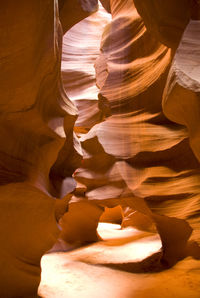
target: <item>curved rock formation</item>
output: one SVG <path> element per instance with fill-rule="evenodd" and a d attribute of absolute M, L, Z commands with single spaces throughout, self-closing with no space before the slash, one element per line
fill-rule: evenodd
<path fill-rule="evenodd" d="M 77 114 L 77 110 L 73 103 L 68 99 L 62 85 L 60 69 L 61 63 L 62 33 L 59 17 L 57 0 L 29 1 L 19 0 L 18 2 L 12 1 L 5 1 L 1 3 L 0 18 L 1 27 L 0 64 L 1 71 L 0 80 L 1 99 L 0 114 L 0 178 L 1 209 L 0 224 L 1 245 L 0 252 L 1 258 L 0 297 L 36 297 L 40 278 L 40 260 L 43 254 L 53 246 L 59 234 L 57 222 L 67 208 L 67 203 L 71 197 L 68 193 L 75 189 L 75 181 L 71 176 L 75 169 L 80 164 L 81 156 L 80 145 L 73 132 L 73 127 Z M 97 1 L 76 1 L 80 11 L 87 10 L 88 16 L 90 9 L 96 9 Z M 80 15 L 77 21 L 76 12 L 71 5 L 69 13 L 74 16 L 73 23 L 80 20 Z M 65 8 L 65 1 L 60 1 L 60 11 Z M 65 197 L 62 201 L 56 200 L 55 197 Z M 70 18 L 69 20 L 68 29 L 71 25 Z"/>
<path fill-rule="evenodd" d="M 95 13 L 82 21 L 76 25 L 64 35 L 63 42 L 62 69 L 62 75 L 65 88 L 67 94 L 77 107 L 79 112 L 79 116 L 76 122 L 75 130 L 79 136 L 83 133 L 87 133 L 89 129 L 97 123 L 102 121 L 103 115 L 98 98 L 98 90 L 96 83 L 94 64 L 98 56 L 103 28 L 110 22 L 110 15 L 105 12 L 100 5 L 100 9 Z M 81 201 L 84 196 L 85 187 L 78 183 L 76 190 L 76 197 L 73 197 L 69 205 L 69 211 L 62 219 L 63 233 L 62 237 L 69 242 L 89 242 L 98 239 L 96 235 L 97 220 L 101 215 L 104 209 L 86 200 Z M 94 214 L 94 217 L 88 216 L 88 214 Z"/>
<path fill-rule="evenodd" d="M 1 96 L 0 115 L 0 176 L 1 212 L 0 221 L 1 249 L 0 297 L 35 297 L 40 279 L 40 260 L 43 254 L 52 247 L 59 235 L 58 220 L 62 227 L 61 237 L 66 241 L 79 244 L 99 240 L 96 228 L 104 209 L 119 206 L 123 211 L 122 227 L 132 226 L 149 231 L 158 231 L 162 242 L 162 254 L 161 263 L 164 267 L 172 265 L 189 254 L 199 259 L 199 248 L 196 242 L 187 242 L 194 228 L 192 238 L 199 241 L 200 174 L 199 159 L 199 38 L 199 2 L 195 0 L 172 1 L 102 0 L 102 4 L 107 12 L 101 7 L 97 12 L 97 0 L 49 0 L 31 1 L 19 0 L 17 4 L 9 0 L 1 4 L 0 17 L 1 28 L 0 63 L 1 68 L 0 83 Z M 62 39 L 65 32 L 63 45 L 62 78 L 60 74 Z M 79 109 L 79 114 L 74 133 L 73 128 Z M 85 18 L 93 11 L 95 15 Z M 195 20 L 189 21 L 191 15 Z M 164 116 L 163 109 L 169 120 Z"/>
<path fill-rule="evenodd" d="M 90 216 L 89 208 L 82 209 L 82 216 L 77 233 L 82 241 L 89 241 L 98 239 L 94 233 L 102 206 L 113 207 L 119 204 L 125 208 L 125 216 L 123 226 L 132 224 L 145 229 L 152 229 L 152 224 L 155 223 L 162 239 L 164 256 L 163 260 L 172 264 L 187 254 L 186 250 L 187 240 L 190 236 L 192 231 L 185 219 L 196 229 L 193 238 L 199 239 L 198 231 L 199 219 L 197 215 L 199 204 L 198 196 L 199 192 L 199 163 L 190 149 L 187 130 L 182 126 L 169 121 L 164 115 L 162 109 L 162 96 L 171 62 L 172 56 L 183 31 L 189 20 L 189 14 L 187 10 L 173 10 L 174 5 L 171 1 L 162 7 L 161 3 L 157 4 L 160 10 L 157 16 L 162 16 L 166 5 L 167 16 L 173 11 L 172 17 L 178 20 L 173 26 L 178 28 L 174 35 L 166 36 L 167 30 L 162 31 L 158 36 L 158 24 L 149 25 L 145 14 L 148 10 L 149 1 L 144 1 L 145 10 L 141 6 L 143 20 L 139 15 L 131 0 L 121 1 L 112 0 L 111 4 L 112 22 L 106 26 L 102 36 L 101 52 L 95 63 L 97 84 L 100 89 L 98 107 L 102 113 L 102 122 L 94 125 L 94 111 L 98 111 L 97 106 L 91 103 L 91 108 L 80 100 L 79 108 L 81 116 L 78 120 L 77 128 L 84 128 L 83 134 L 80 139 L 83 150 L 83 166 L 76 171 L 75 178 L 78 183 L 78 189 L 71 203 L 81 202 L 90 203 L 93 209 L 96 204 L 96 224 L 93 218 L 93 230 L 89 223 L 87 237 L 81 236 L 81 223 L 86 222 Z M 69 214 L 66 214 L 62 221 L 63 228 L 68 222 Z M 184 1 L 183 8 L 189 6 L 189 1 Z M 71 93 L 70 86 L 65 85 L 67 92 Z M 86 234 L 87 223 L 84 227 L 84 235 Z M 135 1 L 138 9 L 140 2 Z M 79 86 L 80 78 L 75 84 Z M 93 116 L 93 122 L 88 123 Z M 152 17 L 151 9 L 148 14 Z M 172 52 L 168 47 L 172 45 Z M 98 117 L 95 122 L 99 122 Z M 84 121 L 82 117 L 84 112 Z"/>
<path fill-rule="evenodd" d="M 199 41 L 200 29 L 200 17 L 199 20 L 191 20 L 184 33 L 182 39 L 178 48 L 171 67 L 163 98 L 163 109 L 168 118 L 175 122 L 179 123 L 186 126 L 188 130 L 190 138 L 190 144 L 198 160 L 200 160 L 200 152 L 199 141 L 200 137 L 199 132 L 199 123 L 200 109 L 199 105 L 200 83 L 200 45 Z"/>
<path fill-rule="evenodd" d="M 142 17 L 147 28 L 152 34 L 157 39 L 161 42 L 167 46 L 172 48 L 177 47 L 180 40 L 182 34 L 186 26 L 189 21 L 191 14 L 191 0 L 146 0 L 142 1 L 138 0 L 133 0 L 136 7 L 139 13 Z"/>
<path fill-rule="evenodd" d="M 63 33 L 65 33 L 72 27 L 83 19 L 90 15 L 90 14 L 98 9 L 98 0 L 76 0 L 72 1 L 62 0 L 58 0 L 60 13 L 59 17 L 62 25 Z"/>

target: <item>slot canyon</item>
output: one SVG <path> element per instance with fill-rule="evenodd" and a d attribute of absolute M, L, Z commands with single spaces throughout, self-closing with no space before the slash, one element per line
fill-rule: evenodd
<path fill-rule="evenodd" d="M 0 170 L 0 298 L 148 298 L 200 298 L 200 0 L 2 0 L 0 6 Z"/>

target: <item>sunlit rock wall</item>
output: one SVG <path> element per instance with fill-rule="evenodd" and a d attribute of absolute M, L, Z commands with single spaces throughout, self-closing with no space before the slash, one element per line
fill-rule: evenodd
<path fill-rule="evenodd" d="M 0 297 L 35 297 L 40 279 L 40 259 L 45 252 L 52 247 L 59 235 L 57 222 L 65 211 L 70 210 L 61 218 L 62 237 L 65 241 L 79 244 L 97 240 L 96 227 L 105 207 L 121 206 L 123 218 L 122 226 L 131 226 L 153 231 L 157 228 L 162 240 L 164 260 L 171 264 L 190 253 L 187 243 L 191 230 L 186 221 L 194 228 L 193 238 L 199 241 L 199 192 L 200 188 L 199 153 L 199 5 L 197 1 L 163 1 L 101 0 L 107 12 L 101 7 L 97 10 L 97 0 L 81 0 L 67 1 L 63 0 L 17 1 L 8 0 L 1 3 L 0 18 L 1 27 L 0 62 L 1 69 L 0 80 L 0 192 L 1 212 L 0 221 L 1 249 Z M 63 48 L 62 65 L 62 81 L 60 73 L 62 44 Z M 86 19 L 91 11 L 97 11 L 94 15 Z M 79 113 L 75 129 L 72 128 Z M 190 21 L 191 13 L 194 20 Z"/>
<path fill-rule="evenodd" d="M 63 40 L 62 69 L 62 76 L 65 89 L 68 96 L 75 104 L 78 109 L 79 115 L 75 127 L 75 131 L 79 137 L 79 138 L 86 133 L 97 123 L 101 122 L 104 116 L 99 104 L 98 96 L 99 90 L 96 84 L 96 77 L 94 65 L 100 53 L 100 46 L 102 33 L 104 28 L 110 21 L 111 17 L 100 5 L 99 10 L 94 14 L 78 23 L 64 35 Z M 63 232 L 63 237 L 70 242 L 81 242 L 97 240 L 96 231 L 98 220 L 104 209 L 96 204 L 90 204 L 85 195 L 86 186 L 78 183 L 76 191 L 76 196 L 73 196 L 69 206 L 69 211 L 62 220 Z M 83 146 L 81 151 L 84 151 Z"/>
<path fill-rule="evenodd" d="M 93 48 L 88 46 L 99 36 L 99 24 L 91 23 L 91 41 L 87 33 L 87 25 L 89 21 L 85 20 L 75 28 L 64 37 L 63 60 L 63 78 L 66 91 L 70 98 L 74 98 L 79 111 L 79 117 L 76 123 L 76 130 L 80 135 L 84 158 L 81 167 L 76 171 L 75 178 L 78 183 L 76 191 L 69 208 L 69 213 L 63 218 L 62 223 L 64 228 L 63 237 L 68 240 L 71 234 L 69 226 L 73 216 L 77 216 L 74 205 L 79 204 L 80 223 L 75 226 L 73 231 L 81 242 L 96 240 L 97 236 L 94 231 L 103 207 L 107 206 L 112 207 L 120 204 L 124 209 L 123 226 L 132 225 L 145 229 L 152 229 L 152 222 L 155 222 L 159 231 L 159 220 L 155 219 L 158 214 L 187 220 L 194 227 L 193 238 L 198 240 L 199 212 L 199 183 L 200 179 L 199 162 L 193 153 L 189 144 L 188 131 L 185 126 L 170 121 L 164 116 L 162 108 L 162 97 L 172 59 L 183 32 L 190 18 L 190 10 L 189 1 L 184 1 L 180 9 L 178 3 L 164 1 L 164 5 L 150 1 L 135 1 L 137 11 L 132 0 L 120 1 L 110 1 L 112 20 L 105 27 L 101 27 L 102 34 L 100 52 L 97 57 L 97 47 Z M 95 96 L 96 89 L 90 63 L 96 68 L 96 84 L 99 89 L 98 96 L 98 102 Z M 153 18 L 153 12 L 158 14 L 155 24 L 150 22 Z M 163 232 L 170 234 L 173 229 L 173 224 Z M 160 18 L 164 23 L 160 33 L 158 27 Z M 67 82 L 70 75 L 73 81 L 71 87 Z M 149 211 L 142 207 L 142 201 L 146 203 Z M 71 61 L 71 71 L 66 70 Z M 187 225 L 183 225 L 182 230 L 187 231 Z M 81 52 L 77 48 L 77 44 L 81 45 Z M 82 73 L 76 63 L 81 64 Z M 150 2 L 156 6 L 155 11 Z"/>

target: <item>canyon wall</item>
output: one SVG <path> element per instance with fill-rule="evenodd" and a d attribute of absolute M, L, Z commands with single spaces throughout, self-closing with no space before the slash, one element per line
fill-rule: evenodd
<path fill-rule="evenodd" d="M 43 254 L 53 246 L 59 234 L 57 222 L 59 218 L 67 209 L 67 203 L 71 196 L 67 194 L 75 188 L 75 182 L 71 175 L 80 163 L 81 157 L 80 145 L 74 134 L 73 127 L 77 114 L 77 110 L 73 103 L 68 99 L 62 85 L 60 67 L 63 30 L 59 18 L 59 8 L 56 0 L 28 1 L 21 0 L 17 1 L 8 0 L 1 3 L 0 16 L 0 31 L 1 35 L 0 56 L 0 96 L 1 100 L 0 111 L 0 198 L 1 205 L 0 226 L 1 243 L 0 254 L 1 258 L 0 297 L 36 297 L 40 278 L 40 260 Z M 77 6 L 82 13 L 81 18 L 88 16 L 91 9 L 96 9 L 97 5 L 96 1 L 77 2 Z M 76 10 L 71 6 L 70 14 L 74 16 L 73 22 L 69 24 L 68 28 L 81 19 L 76 17 Z M 65 8 L 65 2 L 61 1 L 60 11 Z M 58 201 L 54 198 L 64 198 Z"/>
<path fill-rule="evenodd" d="M 199 241 L 199 218 L 198 214 L 199 206 L 199 162 L 190 146 L 189 133 L 183 123 L 176 123 L 165 116 L 163 112 L 162 101 L 163 94 L 168 74 L 175 52 L 190 18 L 190 1 L 184 1 L 179 9 L 179 2 L 169 1 L 159 2 L 153 1 L 118 1 L 112 0 L 110 4 L 112 19 L 110 23 L 106 24 L 105 17 L 101 19 L 105 24 L 102 34 L 99 57 L 95 50 L 88 46 L 90 42 L 84 30 L 84 22 L 81 31 L 74 27 L 71 35 L 65 36 L 64 42 L 72 45 L 71 41 L 81 44 L 83 48 L 80 55 L 71 48 L 71 54 L 63 49 L 63 66 L 67 54 L 68 60 L 79 61 L 84 72 L 78 74 L 78 66 L 73 62 L 73 69 L 69 72 L 64 66 L 63 71 L 63 78 L 66 91 L 70 98 L 74 99 L 79 111 L 79 117 L 74 128 L 78 132 L 83 152 L 83 161 L 74 176 L 78 184 L 75 194 L 70 202 L 69 212 L 62 218 L 63 239 L 83 243 L 97 240 L 96 228 L 100 217 L 105 207 L 121 206 L 123 219 L 122 227 L 131 226 L 152 231 L 159 230 L 164 249 L 163 263 L 172 264 L 188 253 L 191 244 L 186 243 L 192 232 L 192 239 Z M 93 63 L 96 71 L 96 84 L 99 89 L 97 98 L 87 98 L 87 91 L 95 89 L 94 78 L 87 69 L 88 57 L 94 54 L 96 59 Z M 98 26 L 94 21 L 90 28 L 91 40 L 95 38 L 93 33 Z M 86 91 L 83 98 L 78 97 L 79 86 Z M 72 87 L 66 83 L 70 75 L 73 82 Z M 79 222 L 74 225 L 73 218 L 79 218 Z M 74 240 L 71 234 L 76 235 Z"/>
<path fill-rule="evenodd" d="M 1 212 L 0 221 L 1 249 L 0 297 L 35 297 L 40 280 L 40 262 L 42 255 L 52 247 L 59 237 L 66 243 L 80 245 L 100 239 L 96 229 L 104 211 L 117 206 L 118 214 L 115 219 L 111 216 L 108 220 L 121 222 L 122 227 L 132 226 L 144 230 L 159 233 L 163 247 L 160 265 L 166 267 L 189 255 L 199 259 L 200 190 L 199 143 L 199 96 L 200 88 L 199 53 L 200 15 L 199 2 L 194 0 L 175 1 L 101 0 L 103 7 L 94 0 L 67 1 L 63 0 L 15 1 L 2 2 L 0 13 L 1 32 L 0 59 L 1 72 L 0 77 L 0 192 Z"/>

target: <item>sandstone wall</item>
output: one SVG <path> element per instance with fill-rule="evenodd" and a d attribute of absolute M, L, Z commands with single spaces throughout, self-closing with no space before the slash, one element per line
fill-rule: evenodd
<path fill-rule="evenodd" d="M 73 132 L 73 126 L 78 113 L 74 104 L 68 99 L 62 85 L 60 69 L 61 65 L 62 30 L 59 18 L 59 8 L 56 0 L 26 1 L 22 0 L 16 1 L 9 0 L 1 2 L 0 17 L 0 34 L 1 38 L 0 51 L 0 141 L 0 227 L 1 243 L 0 254 L 1 258 L 0 297 L 35 297 L 40 280 L 40 260 L 43 254 L 52 247 L 60 233 L 56 221 L 66 210 L 68 201 L 71 196 L 67 194 L 75 188 L 75 181 L 71 176 L 81 159 L 81 151 L 79 143 Z M 88 10 L 83 17 L 92 9 L 96 8 L 96 1 L 77 2 L 77 6 L 80 11 Z M 68 18 L 68 28 L 77 21 L 76 13 L 72 22 Z M 65 6 L 65 2 L 61 1 L 60 12 Z M 70 6 L 70 14 L 73 15 L 74 7 Z M 61 202 L 54 198 L 64 198 Z"/>
<path fill-rule="evenodd" d="M 190 15 L 190 1 L 184 1 L 180 10 L 178 3 L 166 1 L 151 5 L 150 1 L 141 2 L 135 1 L 136 8 L 132 1 L 110 1 L 110 2 L 112 20 L 104 29 L 101 43 L 100 54 L 95 62 L 96 74 L 96 83 L 99 88 L 98 101 L 98 109 L 95 102 L 90 103 L 86 100 L 77 100 L 80 115 L 76 128 L 81 134 L 80 140 L 83 150 L 83 158 L 82 166 L 75 172 L 75 178 L 78 183 L 77 191 L 71 202 L 73 207 L 72 218 L 76 203 L 82 207 L 80 224 L 76 228 L 77 236 L 81 242 L 96 240 L 95 230 L 103 206 L 112 207 L 118 204 L 124 208 L 124 215 L 123 226 L 131 225 L 145 229 L 153 229 L 153 222 L 155 223 L 165 246 L 167 241 L 166 237 L 175 231 L 179 234 L 181 230 L 185 231 L 185 241 L 190 236 L 191 230 L 186 222 L 175 218 L 187 220 L 194 229 L 192 238 L 199 240 L 198 228 L 199 224 L 198 212 L 199 208 L 199 163 L 190 146 L 188 131 L 183 125 L 175 124 L 164 116 L 162 106 L 162 98 L 171 62 L 182 34 L 189 21 Z M 73 91 L 78 99 L 78 85 L 83 81 L 78 76 Z M 64 228 L 70 223 L 70 211 L 63 219 L 62 224 Z M 167 245 L 176 247 L 173 234 Z M 77 32 L 76 39 L 84 43 L 84 36 Z M 62 235 L 66 240 L 71 233 L 70 229 Z M 65 85 L 66 91 L 72 92 L 70 86 Z M 173 258 L 171 248 L 168 258 Z M 101 120 L 96 116 L 102 113 Z M 85 77 L 85 86 L 89 81 Z M 92 207 L 90 212 L 88 203 Z M 91 226 L 91 220 L 93 224 L 93 230 Z M 160 26 L 164 29 L 159 31 Z M 65 80 L 65 70 L 63 74 Z"/>

